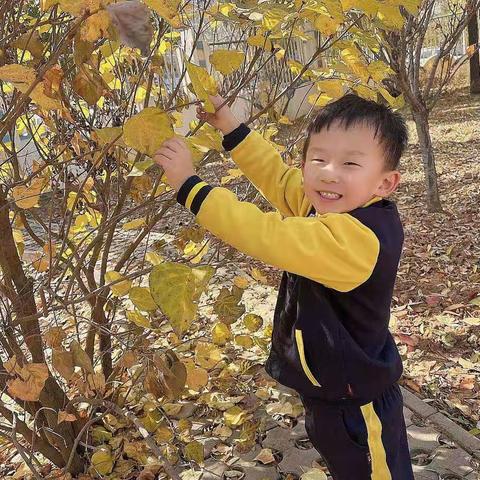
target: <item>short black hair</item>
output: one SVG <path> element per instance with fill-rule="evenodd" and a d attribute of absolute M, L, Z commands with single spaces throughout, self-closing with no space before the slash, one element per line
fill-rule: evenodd
<path fill-rule="evenodd" d="M 365 124 L 374 128 L 375 134 L 385 151 L 385 167 L 390 170 L 394 170 L 398 167 L 399 161 L 408 143 L 408 131 L 405 120 L 398 112 L 394 112 L 390 107 L 360 97 L 354 94 L 348 94 L 323 107 L 307 127 L 307 136 L 303 149 L 303 162 L 305 162 L 311 134 L 320 132 L 325 128 L 329 128 L 334 122 L 338 122 L 346 129 L 355 124 Z"/>

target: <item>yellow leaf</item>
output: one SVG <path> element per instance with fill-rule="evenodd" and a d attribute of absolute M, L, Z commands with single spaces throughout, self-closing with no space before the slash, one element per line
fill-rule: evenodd
<path fill-rule="evenodd" d="M 111 21 L 109 13 L 105 10 L 100 10 L 100 11 L 88 17 L 83 23 L 80 30 L 80 38 L 88 42 L 94 42 L 99 39 L 105 36 Z"/>
<path fill-rule="evenodd" d="M 203 257 L 208 253 L 209 247 L 209 240 L 205 243 L 202 242 L 197 244 L 191 241 L 189 241 L 184 249 L 184 256 L 189 258 L 189 262 L 195 264 L 199 264 Z"/>
<path fill-rule="evenodd" d="M 221 178 L 221 185 L 223 185 L 227 184 L 232 180 L 240 177 L 244 174 L 243 173 L 241 169 L 228 169 L 228 173 L 230 174 Z"/>
<path fill-rule="evenodd" d="M 209 58 L 211 63 L 215 68 L 218 71 L 224 75 L 230 74 L 239 69 L 245 59 L 245 55 L 243 52 L 236 50 L 218 49 L 211 54 Z"/>
<path fill-rule="evenodd" d="M 263 325 L 263 320 L 261 316 L 254 314 L 248 314 L 244 317 L 243 321 L 247 329 L 252 333 L 258 331 Z"/>
<path fill-rule="evenodd" d="M 62 104 L 60 100 L 51 97 L 45 94 L 45 90 L 46 84 L 42 81 L 36 85 L 34 89 L 30 92 L 29 97 L 44 110 L 57 110 L 62 108 Z M 25 93 L 28 87 L 24 84 L 16 85 L 18 89 L 24 93 Z"/>
<path fill-rule="evenodd" d="M 205 149 L 213 149 L 219 151 L 223 151 L 222 142 L 222 137 L 218 131 L 210 125 L 204 123 L 197 131 L 195 135 L 185 138 L 196 146 L 201 147 L 205 147 Z M 190 128 L 192 129 L 196 127 L 196 123 L 191 123 Z"/>
<path fill-rule="evenodd" d="M 141 217 L 133 220 L 122 225 L 122 229 L 127 231 L 132 230 L 138 229 L 146 225 L 146 221 L 145 217 Z"/>
<path fill-rule="evenodd" d="M 151 294 L 149 289 L 145 287 L 136 287 L 131 288 L 129 292 L 129 297 L 132 302 L 139 310 L 144 311 L 155 311 L 158 307 L 153 298 Z"/>
<path fill-rule="evenodd" d="M 251 348 L 254 344 L 254 342 L 251 336 L 247 335 L 236 335 L 234 340 L 237 345 L 242 346 L 242 347 L 247 349 Z"/>
<path fill-rule="evenodd" d="M 207 369 L 215 367 L 222 358 L 221 352 L 219 348 L 213 344 L 206 342 L 201 341 L 197 343 L 195 350 L 195 363 L 203 368 Z"/>
<path fill-rule="evenodd" d="M 48 270 L 50 266 L 50 261 L 49 257 L 44 254 L 40 252 L 35 252 L 35 253 L 32 259 L 32 264 L 35 269 L 40 273 L 44 272 Z"/>
<path fill-rule="evenodd" d="M 38 401 L 42 390 L 49 375 L 48 368 L 46 364 L 39 363 L 25 364 L 21 370 L 21 375 L 22 379 L 16 378 L 7 382 L 7 389 L 10 395 L 25 401 Z"/>
<path fill-rule="evenodd" d="M 138 162 L 137 162 L 133 165 L 132 169 L 128 174 L 127 176 L 134 176 L 138 177 L 143 175 L 147 169 L 154 165 L 156 163 L 151 159 L 146 159 L 146 160 Z"/>
<path fill-rule="evenodd" d="M 208 73 L 205 69 L 185 60 L 186 67 L 195 93 L 198 98 L 204 102 L 204 107 L 206 112 L 213 113 L 215 112 L 215 108 L 210 100 L 209 95 L 217 95 L 218 92 L 216 82 Z"/>
<path fill-rule="evenodd" d="M 162 17 L 174 28 L 178 28 L 182 27 L 182 22 L 178 12 L 181 0 L 143 0 L 144 3 L 159 14 Z"/>
<path fill-rule="evenodd" d="M 271 41 L 267 38 L 261 35 L 255 35 L 247 38 L 247 43 L 252 46 L 262 48 L 270 52 L 273 48 Z"/>
<path fill-rule="evenodd" d="M 236 276 L 234 279 L 234 283 L 238 288 L 245 289 L 249 286 L 249 282 L 248 278 L 239 276 Z"/>
<path fill-rule="evenodd" d="M 162 422 L 162 415 L 155 404 L 155 403 L 151 402 L 147 402 L 143 408 L 145 415 L 141 419 L 143 425 L 149 433 L 154 433 L 158 428 Z"/>
<path fill-rule="evenodd" d="M 39 196 L 40 192 L 38 189 L 34 189 L 22 185 L 12 188 L 12 195 L 17 206 L 23 209 L 28 209 L 33 207 L 38 206 Z"/>
<path fill-rule="evenodd" d="M 254 279 L 261 283 L 266 284 L 268 281 L 266 277 L 262 274 L 258 268 L 254 267 L 255 268 L 251 268 L 250 273 Z"/>
<path fill-rule="evenodd" d="M 155 266 L 155 265 L 159 265 L 160 263 L 164 262 L 164 258 L 162 256 L 155 252 L 149 251 L 151 252 L 147 252 L 145 258 L 148 262 Z"/>
<path fill-rule="evenodd" d="M 325 35 L 328 36 L 335 34 L 340 24 L 339 22 L 329 16 L 320 14 L 316 16 L 314 23 L 314 27 L 320 32 Z"/>
<path fill-rule="evenodd" d="M 43 12 L 47 10 L 53 6 L 57 4 L 58 4 L 59 0 L 40 0 L 40 6 Z"/>
<path fill-rule="evenodd" d="M 317 85 L 318 90 L 324 93 L 329 97 L 334 98 L 338 98 L 342 96 L 344 91 L 343 82 L 340 80 L 328 79 L 330 80 L 325 80 L 316 82 L 316 87 Z"/>
<path fill-rule="evenodd" d="M 173 440 L 174 436 L 174 434 L 169 427 L 165 424 L 161 424 L 157 429 L 155 432 L 155 439 L 160 443 L 169 443 Z"/>
<path fill-rule="evenodd" d="M 212 331 L 212 339 L 215 344 L 219 345 L 223 345 L 229 341 L 233 337 L 229 326 L 222 322 L 218 322 L 213 326 Z"/>
<path fill-rule="evenodd" d="M 155 153 L 161 146 L 165 140 L 174 136 L 173 128 L 170 117 L 160 108 L 152 107 L 147 107 L 127 121 L 124 126 L 124 138 L 125 144 L 136 149 L 138 151 L 153 157 Z"/>
<path fill-rule="evenodd" d="M 0 67 L 0 80 L 5 81 L 11 82 L 17 84 L 24 84 L 28 86 L 35 80 L 36 76 L 35 70 L 29 67 L 17 64 L 8 64 Z"/>
<path fill-rule="evenodd" d="M 186 384 L 190 389 L 198 392 L 208 384 L 209 378 L 208 371 L 203 368 L 188 364 L 186 365 L 187 371 L 187 375 Z"/>
<path fill-rule="evenodd" d="M 350 9 L 356 9 L 361 11 L 367 14 L 371 17 L 375 16 L 378 10 L 380 2 L 373 0 L 340 0 L 344 11 L 348 11 Z"/>
<path fill-rule="evenodd" d="M 401 6 L 405 8 L 410 14 L 415 15 L 417 14 L 421 3 L 421 0 L 387 0 L 386 3 L 390 5 Z"/>
<path fill-rule="evenodd" d="M 202 443 L 196 441 L 192 441 L 185 446 L 184 454 L 186 459 L 192 461 L 194 461 L 201 466 L 204 462 L 204 449 Z"/>
<path fill-rule="evenodd" d="M 379 9 L 377 15 L 379 19 L 383 25 L 390 29 L 400 29 L 403 27 L 405 20 L 398 7 L 399 6 L 390 6 L 382 4 Z"/>
<path fill-rule="evenodd" d="M 273 30 L 282 23 L 285 19 L 285 17 L 288 12 L 286 10 L 279 8 L 271 7 L 263 13 L 262 26 L 265 30 Z"/>
<path fill-rule="evenodd" d="M 95 138 L 98 142 L 100 146 L 104 146 L 108 144 L 119 142 L 122 136 L 123 132 L 122 127 L 107 127 L 100 129 L 94 129 Z"/>
<path fill-rule="evenodd" d="M 358 85 L 354 87 L 354 89 L 359 96 L 368 100 L 377 101 L 377 97 L 378 97 L 377 93 L 371 89 L 363 85 Z"/>
<path fill-rule="evenodd" d="M 106 447 L 101 447 L 92 455 L 91 459 L 91 463 L 96 472 L 101 475 L 107 475 L 111 473 L 113 469 L 114 463 L 112 455 L 110 449 Z"/>
<path fill-rule="evenodd" d="M 394 73 L 393 71 L 387 64 L 380 60 L 378 60 L 370 63 L 367 67 L 368 71 L 370 74 L 373 80 L 377 82 L 381 82 L 387 76 Z"/>
<path fill-rule="evenodd" d="M 227 426 L 232 427 L 238 426 L 243 424 L 247 419 L 248 413 L 237 406 L 233 406 L 225 411 L 223 415 Z"/>
<path fill-rule="evenodd" d="M 126 295 L 129 291 L 131 287 L 131 280 L 124 280 L 110 286 L 111 291 L 113 296 L 117 296 L 120 297 Z M 124 278 L 125 277 L 118 272 L 114 271 L 108 271 L 105 275 L 105 282 L 110 283 Z"/>
<path fill-rule="evenodd" d="M 405 103 L 403 94 L 397 97 L 393 97 L 385 88 L 381 87 L 377 88 L 381 94 L 388 102 L 390 106 L 394 109 L 398 109 L 403 107 Z"/>
<path fill-rule="evenodd" d="M 103 57 L 106 59 L 115 53 L 120 47 L 120 42 L 107 40 L 107 42 L 99 49 Z"/>
<path fill-rule="evenodd" d="M 186 265 L 179 264 L 171 262 L 165 262 L 154 267 L 149 277 L 151 295 L 164 313 L 168 316 L 171 325 L 177 335 L 181 337 L 186 330 L 188 330 L 196 315 L 197 309 L 197 303 L 200 297 L 214 272 L 214 268 L 207 266 L 205 267 L 191 268 Z"/>
<path fill-rule="evenodd" d="M 370 75 L 366 66 L 363 62 L 362 58 L 360 53 L 355 46 L 354 46 L 343 49 L 341 52 L 341 56 L 343 60 L 352 72 L 359 77 L 362 81 L 366 83 Z"/>
<path fill-rule="evenodd" d="M 143 328 L 151 328 L 150 320 L 138 311 L 134 310 L 135 311 L 126 311 L 127 319 L 138 326 L 142 327 Z"/>
<path fill-rule="evenodd" d="M 75 16 L 79 16 L 83 14 L 88 10 L 89 12 L 93 13 L 99 9 L 102 3 L 109 3 L 109 0 L 84 0 L 80 1 L 76 0 L 59 0 L 55 3 L 60 3 L 61 9 Z"/>

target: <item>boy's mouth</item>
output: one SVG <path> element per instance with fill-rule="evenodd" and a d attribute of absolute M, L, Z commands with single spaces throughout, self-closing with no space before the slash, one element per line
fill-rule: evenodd
<path fill-rule="evenodd" d="M 331 201 L 338 200 L 343 197 L 342 196 L 342 195 L 335 192 L 325 191 L 317 191 L 317 192 L 322 199 L 325 200 Z"/>

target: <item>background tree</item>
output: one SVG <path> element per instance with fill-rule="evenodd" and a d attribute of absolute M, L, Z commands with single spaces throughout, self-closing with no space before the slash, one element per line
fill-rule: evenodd
<path fill-rule="evenodd" d="M 246 119 L 271 139 L 280 124 L 290 123 L 286 107 L 300 85 L 308 90 L 308 112 L 351 89 L 368 98 L 377 98 L 376 87 L 390 72 L 383 62 L 366 63 L 359 47 L 380 49 L 379 36 L 371 33 L 373 26 L 389 26 L 392 13 L 399 27 L 399 1 L 373 8 L 365 1 L 253 2 L 174 1 L 114 2 L 107 0 L 50 0 L 17 2 L 2 0 L 0 4 L 0 149 L 0 367 L 1 371 L 0 437 L 16 447 L 38 479 L 46 476 L 36 454 L 40 453 L 65 473 L 78 474 L 89 469 L 90 475 L 127 475 L 147 464 L 177 478 L 172 466 L 181 458 L 202 463 L 204 447 L 194 438 L 191 422 L 181 416 L 187 401 L 209 411 L 206 429 L 228 439 L 238 428 L 237 448 L 249 451 L 261 426 L 260 397 L 245 399 L 240 395 L 253 380 L 254 363 L 241 357 L 249 349 L 261 359 L 267 350 L 271 329 L 253 312 L 246 313 L 240 299 L 250 279 L 240 276 L 214 294 L 208 284 L 215 283 L 215 269 L 228 263 L 231 250 L 206 236 L 202 228 L 178 224 L 191 218 L 175 206 L 175 198 L 151 157 L 166 138 L 184 134 L 200 172 L 213 182 L 234 184 L 240 173 L 226 163 L 219 133 L 193 120 L 193 103 L 201 98 L 210 109 L 207 93 L 221 92 L 229 101 L 238 100 Z M 287 149 L 272 142 L 288 161 L 299 156 L 302 130 L 292 133 Z M 201 43 L 215 47 L 208 57 L 209 71 L 201 66 L 207 59 L 198 55 Z M 310 57 L 300 60 L 297 53 L 314 40 Z M 336 58 L 333 67 L 323 66 L 320 60 L 328 55 Z M 384 88 L 379 92 L 394 103 Z M 210 168 L 217 161 L 218 173 Z M 251 277 L 262 278 L 252 269 Z"/>
<path fill-rule="evenodd" d="M 469 62 L 470 66 L 470 92 L 474 94 L 480 93 L 480 64 L 479 45 L 478 22 L 478 8 L 474 11 L 468 24 L 468 40 L 469 48 L 472 48 L 473 53 L 471 54 Z M 474 4 L 470 8 L 475 9 Z"/>
<path fill-rule="evenodd" d="M 401 9 L 406 20 L 401 30 L 395 31 L 384 30 L 385 46 L 380 57 L 387 61 L 394 72 L 399 90 L 403 92 L 405 100 L 412 114 L 418 135 L 426 181 L 428 210 L 432 212 L 438 212 L 442 210 L 439 193 L 434 151 L 429 130 L 429 118 L 432 108 L 436 105 L 445 89 L 458 70 L 468 59 L 468 52 L 459 50 L 459 41 L 472 17 L 478 11 L 479 1 L 468 2 L 425 0 L 421 2 L 418 15 L 413 15 L 405 9 Z M 434 57 L 424 66 L 422 55 L 429 39 L 434 34 L 437 46 Z"/>

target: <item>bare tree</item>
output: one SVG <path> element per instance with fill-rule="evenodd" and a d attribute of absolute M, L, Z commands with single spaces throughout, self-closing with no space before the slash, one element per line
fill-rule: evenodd
<path fill-rule="evenodd" d="M 461 2 L 430 0 L 426 0 L 421 3 L 418 15 L 414 16 L 403 11 L 406 21 L 401 31 L 384 31 L 386 47 L 382 54 L 396 74 L 396 84 L 404 95 L 413 117 L 418 135 L 426 181 L 428 211 L 437 212 L 442 210 L 438 186 L 434 152 L 429 127 L 430 113 L 439 100 L 446 87 L 460 67 L 468 60 L 467 52 L 459 52 L 459 41 L 473 15 L 478 11 L 479 1 L 473 0 L 466 4 Z M 431 36 L 435 35 L 437 44 L 435 55 L 428 63 L 427 69 L 422 67 L 422 54 Z"/>

